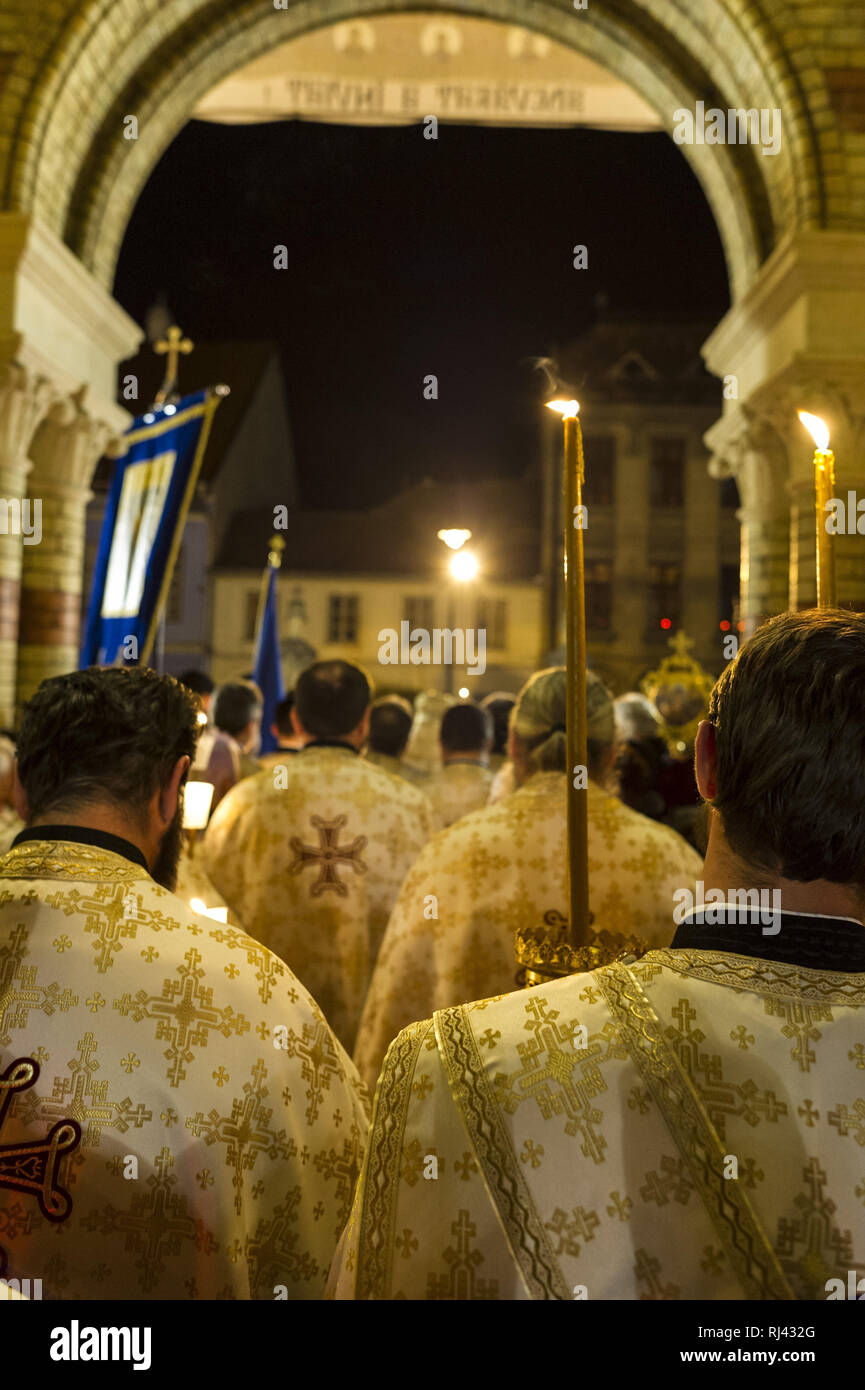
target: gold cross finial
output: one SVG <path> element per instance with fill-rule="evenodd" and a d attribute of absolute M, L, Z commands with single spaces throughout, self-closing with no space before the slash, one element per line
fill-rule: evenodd
<path fill-rule="evenodd" d="M 168 330 L 166 339 L 161 339 L 154 343 L 153 350 L 159 355 L 167 355 L 166 371 L 162 386 L 155 399 L 155 404 L 162 404 L 175 389 L 177 380 L 179 354 L 188 355 L 193 349 L 194 345 L 190 339 L 184 337 L 178 325 L 172 325 Z"/>
<path fill-rule="evenodd" d="M 693 639 L 690 639 L 682 629 L 670 638 L 668 644 L 677 656 L 686 657 L 690 649 L 694 644 Z"/>

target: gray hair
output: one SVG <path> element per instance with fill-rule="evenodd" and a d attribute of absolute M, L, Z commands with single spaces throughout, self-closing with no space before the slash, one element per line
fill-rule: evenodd
<path fill-rule="evenodd" d="M 566 737 L 567 675 L 564 667 L 554 667 L 535 673 L 521 691 L 511 717 L 511 727 L 517 747 L 517 759 L 525 768 L 528 776 L 541 771 L 566 772 Z M 614 722 L 612 697 L 598 676 L 587 671 L 587 721 L 588 771 L 595 781 L 599 777 L 614 739 Z"/>

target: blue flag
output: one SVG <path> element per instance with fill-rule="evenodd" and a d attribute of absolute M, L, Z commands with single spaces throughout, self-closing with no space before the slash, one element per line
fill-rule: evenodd
<path fill-rule="evenodd" d="M 115 464 L 97 555 L 80 666 L 146 663 L 151 655 L 158 622 L 166 599 L 188 511 L 195 490 L 212 418 L 221 397 L 206 389 L 136 418 L 124 438 L 128 450 Z"/>
<path fill-rule="evenodd" d="M 270 728 L 275 718 L 277 704 L 285 695 L 280 655 L 277 618 L 277 569 L 272 565 L 269 569 L 267 584 L 267 596 L 262 615 L 261 625 L 257 638 L 253 679 L 262 691 L 263 699 L 263 709 L 261 733 L 261 753 L 273 752 L 279 746 Z"/>

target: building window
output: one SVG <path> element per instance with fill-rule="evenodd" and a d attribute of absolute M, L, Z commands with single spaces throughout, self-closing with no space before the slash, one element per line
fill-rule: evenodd
<path fill-rule="evenodd" d="M 670 508 L 683 508 L 684 502 L 685 440 L 675 438 L 653 438 L 650 443 L 650 503 L 653 507 Z"/>
<path fill-rule="evenodd" d="M 182 622 L 183 616 L 183 607 L 184 566 L 185 549 L 181 546 L 178 552 L 166 602 L 165 615 L 165 624 L 176 624 Z"/>
<path fill-rule="evenodd" d="M 721 485 L 721 508 L 733 510 L 740 508 L 740 498 L 737 483 L 735 477 L 731 476 L 722 480 Z"/>
<path fill-rule="evenodd" d="M 586 462 L 586 475 L 582 493 L 583 503 L 588 507 L 613 505 L 615 498 L 616 440 L 612 435 L 593 436 L 587 435 L 584 441 L 584 451 Z"/>
<path fill-rule="evenodd" d="M 358 639 L 358 622 L 359 600 L 357 595 L 330 595 L 329 600 L 328 625 L 328 643 L 336 643 L 355 644 Z"/>
<path fill-rule="evenodd" d="M 587 629 L 594 632 L 607 632 L 611 631 L 612 609 L 612 566 L 608 561 L 590 560 L 585 562 L 586 619 Z"/>
<path fill-rule="evenodd" d="M 480 598 L 477 605 L 476 616 L 476 628 L 486 632 L 486 648 L 494 650 L 504 650 L 507 646 L 507 604 L 505 599 Z"/>
<path fill-rule="evenodd" d="M 246 616 L 245 641 L 255 641 L 257 634 L 257 622 L 260 594 L 259 589 L 247 591 L 246 600 Z"/>
<path fill-rule="evenodd" d="M 429 632 L 435 627 L 435 598 L 428 596 L 414 596 L 406 596 L 403 601 L 403 611 L 409 624 L 410 632 L 419 629 Z"/>
<path fill-rule="evenodd" d="M 650 634 L 661 635 L 677 630 L 681 624 L 681 571 L 678 566 L 660 563 L 653 563 L 648 566 L 648 618 Z M 663 619 L 669 620 L 670 627 L 664 629 L 660 626 Z"/>

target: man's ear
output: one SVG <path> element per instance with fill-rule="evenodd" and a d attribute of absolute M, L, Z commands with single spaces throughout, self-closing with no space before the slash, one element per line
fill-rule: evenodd
<path fill-rule="evenodd" d="M 515 744 L 516 742 L 514 729 L 511 727 L 508 732 L 507 743 L 507 757 L 511 762 L 515 762 Z"/>
<path fill-rule="evenodd" d="M 158 813 L 162 823 L 161 829 L 165 829 L 172 821 L 176 812 L 179 798 L 181 782 L 186 775 L 190 766 L 190 759 L 187 755 L 183 755 L 177 760 L 168 782 L 158 795 L 157 802 Z"/>
<path fill-rule="evenodd" d="M 698 790 L 704 801 L 712 801 L 716 793 L 716 732 L 714 727 L 708 720 L 703 720 L 699 723 L 695 745 L 695 774 Z"/>
<path fill-rule="evenodd" d="M 13 762 L 12 773 L 12 790 L 15 809 L 20 819 L 26 823 L 29 819 L 29 805 L 26 793 L 19 779 L 17 769 L 17 762 Z"/>
<path fill-rule="evenodd" d="M 293 706 L 290 711 L 291 722 L 296 736 L 305 739 L 309 737 L 307 732 L 301 723 L 295 708 Z"/>
<path fill-rule="evenodd" d="M 358 727 L 362 739 L 366 740 L 368 736 L 371 713 L 371 706 L 368 706 L 362 718 Z"/>

